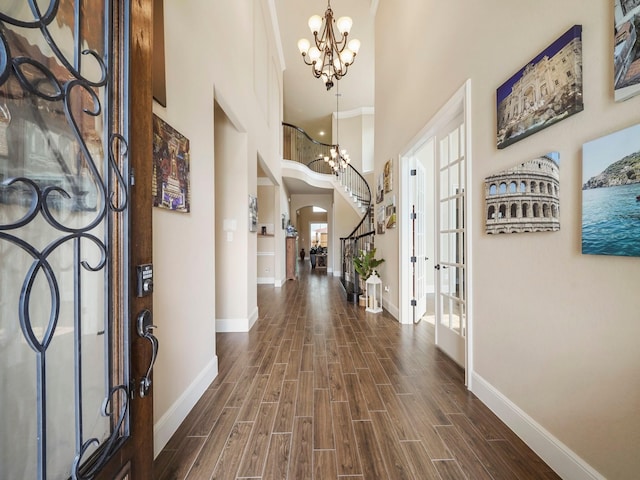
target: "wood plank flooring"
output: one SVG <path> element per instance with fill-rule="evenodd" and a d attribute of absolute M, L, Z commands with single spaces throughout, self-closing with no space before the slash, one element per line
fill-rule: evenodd
<path fill-rule="evenodd" d="M 443 480 L 556 479 L 560 478 L 463 385 L 463 371 L 434 346 L 434 329 L 431 324 L 401 325 L 387 314 L 368 314 L 364 309 L 346 302 L 338 280 L 321 271 L 301 269 L 301 279 L 287 282 L 282 288 L 258 285 L 259 319 L 250 333 L 217 333 L 219 374 L 154 462 L 155 480 L 257 479 L 322 480 L 438 479 Z"/>

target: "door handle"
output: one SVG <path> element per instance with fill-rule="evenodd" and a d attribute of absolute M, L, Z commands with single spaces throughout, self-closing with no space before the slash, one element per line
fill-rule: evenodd
<path fill-rule="evenodd" d="M 141 398 L 145 397 L 149 391 L 152 382 L 151 377 L 152 370 L 157 357 L 159 346 L 159 342 L 152 332 L 156 326 L 152 324 L 152 314 L 149 310 L 145 309 L 138 314 L 137 321 L 137 332 L 140 337 L 148 340 L 152 346 L 152 355 L 150 364 L 144 377 L 140 381 L 140 388 L 139 392 Z"/>

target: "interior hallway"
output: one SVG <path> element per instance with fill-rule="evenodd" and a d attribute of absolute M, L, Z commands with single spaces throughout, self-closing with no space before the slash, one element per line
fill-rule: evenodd
<path fill-rule="evenodd" d="M 346 302 L 339 280 L 320 270 L 309 271 L 307 261 L 298 281 L 289 281 L 281 288 L 258 285 L 260 317 L 250 333 L 217 333 L 218 376 L 154 462 L 155 480 L 178 479 L 351 479 L 472 479 L 558 479 L 557 475 L 479 401 L 463 387 L 463 371 L 434 347 L 434 325 L 423 321 L 416 325 L 402 325 L 387 314 L 366 314 L 364 309 Z"/>

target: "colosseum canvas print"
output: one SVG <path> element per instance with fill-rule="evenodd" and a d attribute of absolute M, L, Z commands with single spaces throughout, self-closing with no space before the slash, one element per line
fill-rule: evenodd
<path fill-rule="evenodd" d="M 582 184 L 582 253 L 586 254 L 640 257 L 640 178 L 640 124 L 583 144 Z"/>
<path fill-rule="evenodd" d="M 559 176 L 559 152 L 551 152 L 522 163 L 517 166 L 490 176 L 485 179 L 485 205 L 486 233 L 491 234 L 559 231 L 560 227 Z"/>
<path fill-rule="evenodd" d="M 502 149 L 568 117 L 583 110 L 582 79 L 582 25 L 575 25 L 561 36 L 522 68 L 497 89 L 497 148 Z"/>

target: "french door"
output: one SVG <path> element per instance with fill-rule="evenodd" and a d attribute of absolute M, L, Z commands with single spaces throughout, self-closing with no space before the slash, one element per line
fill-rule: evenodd
<path fill-rule="evenodd" d="M 151 350 L 158 347 L 150 329 L 151 296 L 135 296 L 135 265 L 151 263 L 150 214 L 151 101 L 150 58 L 151 5 L 149 1 L 103 0 L 15 0 L 0 7 L 0 478 L 16 480 L 45 480 L 97 478 L 149 478 L 153 453 L 152 430 L 152 393 L 149 384 Z M 139 312 L 148 312 L 139 336 L 135 319 Z M 129 90 L 129 78 L 136 79 Z"/>
<path fill-rule="evenodd" d="M 465 135 L 463 117 L 461 115 L 437 133 L 436 188 L 437 195 L 436 222 L 436 308 L 436 345 L 461 366 L 466 367 L 467 305 L 466 285 L 467 281 L 466 254 L 466 234 L 465 211 L 466 180 Z"/>
<path fill-rule="evenodd" d="M 411 229 L 411 267 L 412 271 L 411 290 L 413 313 L 413 322 L 415 323 L 421 319 L 427 311 L 427 286 L 429 282 L 427 276 L 432 274 L 427 269 L 428 260 L 427 251 L 427 245 L 432 243 L 432 239 L 428 238 L 427 231 L 427 222 L 433 221 L 433 217 L 427 209 L 427 195 L 432 194 L 427 185 L 427 174 L 425 166 L 421 158 L 424 152 L 433 149 L 433 142 L 429 141 L 420 151 L 420 155 L 416 155 L 410 158 L 411 168 L 411 176 L 413 180 L 410 184 L 410 191 L 409 195 L 412 211 L 410 217 L 412 222 Z"/>

